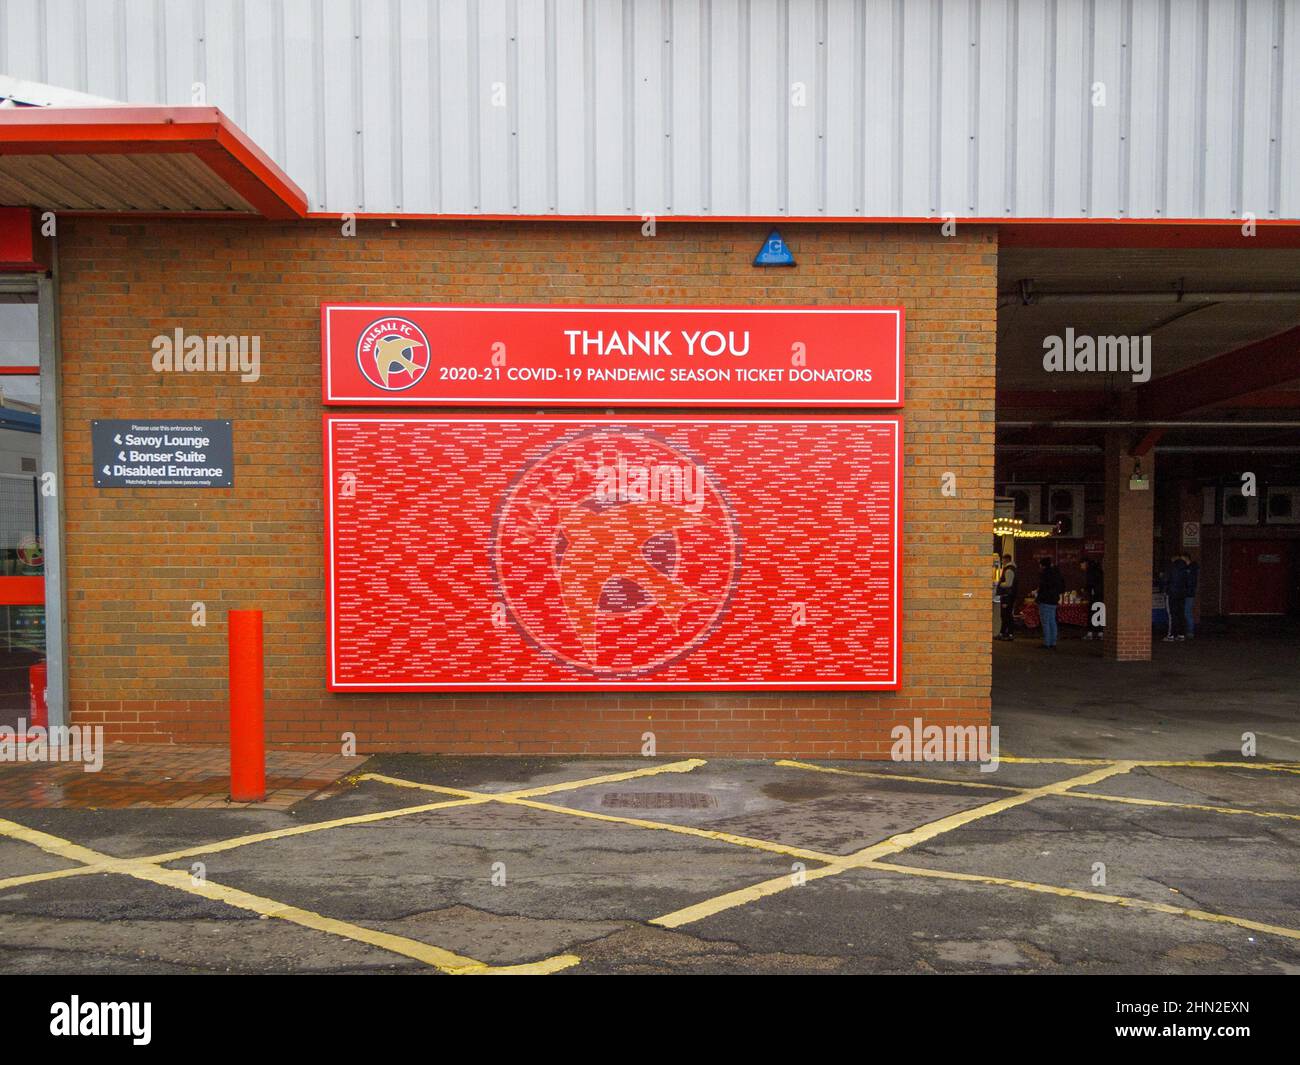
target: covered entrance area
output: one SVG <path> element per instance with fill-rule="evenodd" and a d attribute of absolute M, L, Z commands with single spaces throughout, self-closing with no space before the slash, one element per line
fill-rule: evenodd
<path fill-rule="evenodd" d="M 1013 554 L 1018 570 L 1013 641 L 993 641 L 993 721 L 1071 754 L 1105 751 L 1112 756 L 1240 757 L 1253 736 L 1261 757 L 1300 758 L 1300 709 L 1294 696 L 1300 676 L 1300 249 L 1290 228 L 1262 228 L 1249 237 L 1240 226 L 1116 226 L 1007 228 L 1002 235 L 999 263 L 996 492 L 1003 531 L 1032 533 L 995 539 L 994 551 Z M 1054 650 L 1045 650 L 1037 593 L 1044 578 L 1043 559 L 1060 573 L 1059 636 Z M 1088 563 L 1101 568 L 1100 597 L 1089 595 Z M 1090 616 L 1102 635 L 1087 640 Z"/>
<path fill-rule="evenodd" d="M 302 218 L 307 198 L 239 128 L 213 107 L 135 107 L 0 76 L 0 97 L 5 105 L 0 126 L 0 729 L 70 724 L 66 534 L 62 444 L 70 429 L 63 412 L 59 240 L 64 217 L 93 216 L 242 220 Z M 127 588 L 142 586 L 148 574 L 121 563 L 91 595 L 115 603 Z M 82 524 L 94 556 L 115 557 L 123 540 Z M 103 347 L 99 332 L 73 341 L 74 359 Z M 127 405 L 126 412 L 144 418 L 167 405 L 153 397 L 141 406 Z M 115 638 L 93 626 L 84 632 L 93 642 Z M 151 348 L 140 348 L 140 362 L 150 366 Z M 70 432 L 86 432 L 82 420 Z"/>

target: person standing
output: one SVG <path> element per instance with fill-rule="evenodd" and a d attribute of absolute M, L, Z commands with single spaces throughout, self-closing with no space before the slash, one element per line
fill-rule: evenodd
<path fill-rule="evenodd" d="M 1011 554 L 1003 554 L 1002 559 L 1002 566 L 997 587 L 1001 616 L 1001 629 L 997 639 L 1008 641 L 1013 640 L 1013 617 L 1015 600 L 1018 588 L 1017 569 Z"/>
<path fill-rule="evenodd" d="M 1054 649 L 1057 643 L 1058 634 L 1057 619 L 1057 608 L 1064 589 L 1064 580 L 1060 571 L 1048 557 L 1042 557 L 1040 561 L 1041 572 L 1036 598 L 1043 634 L 1043 649 Z"/>
<path fill-rule="evenodd" d="M 1087 640 L 1100 639 L 1102 636 L 1101 627 L 1095 623 L 1094 608 L 1096 604 L 1102 602 L 1104 594 L 1104 577 L 1101 565 L 1096 559 L 1088 558 L 1080 562 L 1083 573 L 1083 590 L 1087 605 L 1086 631 L 1083 638 Z"/>
<path fill-rule="evenodd" d="M 1182 555 L 1173 555 L 1167 574 L 1167 583 L 1169 631 L 1164 641 L 1185 641 L 1185 605 L 1187 590 L 1187 565 Z"/>

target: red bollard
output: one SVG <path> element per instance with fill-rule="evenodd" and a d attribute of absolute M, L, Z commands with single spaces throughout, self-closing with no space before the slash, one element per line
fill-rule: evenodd
<path fill-rule="evenodd" d="M 259 802 L 265 800 L 264 693 L 262 612 L 258 610 L 231 610 L 228 614 L 230 713 L 231 800 L 238 802 Z"/>
<path fill-rule="evenodd" d="M 46 661 L 32 664 L 29 670 L 29 689 L 30 715 L 27 728 L 48 728 L 47 677 L 48 673 Z"/>

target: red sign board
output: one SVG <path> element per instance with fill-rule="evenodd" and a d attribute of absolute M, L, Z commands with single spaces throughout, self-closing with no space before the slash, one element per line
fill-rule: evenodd
<path fill-rule="evenodd" d="M 376 306 L 322 305 L 323 389 L 325 404 L 439 405 L 720 406 L 901 406 L 903 373 L 903 312 L 901 308 L 783 308 L 491 306 Z"/>
<path fill-rule="evenodd" d="M 897 417 L 706 416 L 702 417 L 446 417 L 414 413 L 325 416 L 329 687 L 339 691 L 697 689 L 895 689 L 899 684 L 901 591 L 899 585 L 901 424 Z"/>

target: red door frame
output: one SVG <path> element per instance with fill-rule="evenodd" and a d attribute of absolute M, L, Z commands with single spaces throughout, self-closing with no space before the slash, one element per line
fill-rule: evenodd
<path fill-rule="evenodd" d="M 0 606 L 45 605 L 45 587 L 43 574 L 16 576 L 0 575 Z M 0 376 L 33 376 L 39 378 L 40 366 L 24 365 L 0 367 Z"/>

